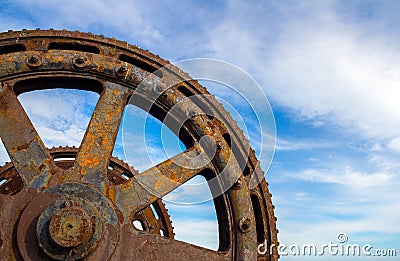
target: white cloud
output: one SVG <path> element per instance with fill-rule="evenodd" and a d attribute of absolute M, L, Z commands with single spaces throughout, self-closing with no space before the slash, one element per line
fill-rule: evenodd
<path fill-rule="evenodd" d="M 24 0 L 19 0 L 12 3 L 18 5 L 21 10 L 27 12 L 36 21 L 30 26 L 34 27 L 41 26 L 43 30 L 49 27 L 59 29 L 79 30 L 99 34 L 107 33 L 109 37 L 116 37 L 121 40 L 135 39 L 141 43 L 151 45 L 153 41 L 161 42 L 165 39 L 162 34 L 153 24 L 151 20 L 146 18 L 143 14 L 146 8 L 151 8 L 149 2 L 134 2 L 125 0 L 115 1 L 81 1 L 77 0 L 50 2 L 42 0 L 33 2 Z M 35 9 L 35 13 L 30 11 Z"/>
<path fill-rule="evenodd" d="M 388 238 L 397 236 L 400 232 L 396 223 L 400 217 L 398 212 L 393 210 L 400 208 L 399 204 L 395 199 L 400 196 L 400 184 L 397 173 L 391 170 L 374 172 L 363 172 L 349 167 L 342 167 L 336 162 L 325 162 L 326 169 L 304 169 L 297 172 L 281 173 L 288 178 L 279 186 L 271 187 L 274 195 L 274 203 L 278 206 L 275 210 L 278 217 L 278 227 L 285 232 L 280 235 L 280 241 L 286 244 L 317 243 L 321 244 L 331 241 L 336 242 L 336 234 L 343 231 L 349 236 L 350 242 L 357 242 L 374 244 L 374 247 L 395 247 Z M 282 193 L 274 193 L 278 188 Z"/>
<path fill-rule="evenodd" d="M 338 126 L 366 138 L 387 138 L 397 135 L 400 124 L 400 106 L 398 102 L 400 95 L 400 53 L 397 38 L 391 34 L 374 34 L 375 30 L 387 30 L 383 26 L 358 23 L 347 18 L 341 13 L 336 1 L 312 2 L 275 5 L 265 3 L 257 8 L 248 4 L 240 4 L 235 1 L 230 3 L 228 10 L 230 16 L 225 18 L 218 26 L 209 29 L 208 36 L 213 57 L 224 59 L 246 69 L 259 81 L 268 97 L 281 106 L 297 114 L 304 119 L 319 126 L 327 123 Z M 269 12 L 275 12 L 276 18 Z M 251 12 L 251 16 L 247 15 L 246 11 Z"/>
<path fill-rule="evenodd" d="M 338 144 L 336 144 L 332 142 L 327 140 L 305 139 L 287 139 L 279 138 L 277 139 L 276 150 L 279 151 L 290 151 L 307 150 L 309 151 L 315 149 L 321 149 L 325 148 L 325 149 L 338 147 Z M 267 142 L 266 144 L 268 146 L 269 146 Z"/>
<path fill-rule="evenodd" d="M 397 137 L 391 140 L 390 141 L 388 145 L 389 148 L 396 152 L 400 152 L 400 137 Z"/>
<path fill-rule="evenodd" d="M 387 138 L 397 134 L 400 123 L 400 107 L 397 99 L 400 95 L 399 89 L 400 77 L 398 73 L 400 66 L 399 60 L 400 56 L 396 49 L 380 41 L 355 36 L 339 29 L 325 32 L 307 32 L 303 35 L 296 35 L 296 27 L 288 33 L 287 39 L 278 47 L 269 64 L 270 73 L 272 80 L 266 80 L 269 84 L 267 91 L 273 98 L 311 120 L 316 117 L 324 116 L 332 124 L 344 127 L 349 131 L 368 138 Z"/>
<path fill-rule="evenodd" d="M 218 249 L 218 224 L 216 216 L 216 211 L 212 201 L 199 204 L 178 204 L 167 201 L 165 203 L 171 218 L 174 227 L 175 237 L 176 239 L 213 249 Z"/>
<path fill-rule="evenodd" d="M 391 184 L 396 180 L 396 175 L 389 173 L 365 173 L 353 170 L 349 167 L 342 169 L 338 168 L 338 169 L 321 170 L 311 169 L 306 169 L 302 171 L 290 174 L 293 177 L 303 180 L 318 183 L 325 183 L 338 184 L 349 188 L 356 191 L 360 190 L 364 193 L 367 192 L 366 190 L 377 188 L 381 188 L 387 186 Z"/>
<path fill-rule="evenodd" d="M 173 203 L 182 204 L 196 205 L 200 203 L 206 202 L 210 202 L 213 198 L 211 193 L 210 188 L 205 178 L 201 176 L 196 176 L 191 179 L 164 197 L 165 201 Z"/>
<path fill-rule="evenodd" d="M 50 126 L 46 124 L 47 126 L 40 125 L 40 123 L 36 122 L 37 127 L 36 128 L 39 134 L 43 139 L 44 142 L 47 147 L 70 146 L 74 146 L 79 147 L 80 144 L 84 135 L 85 131 L 81 126 L 72 125 L 68 129 L 62 130 L 55 130 L 50 124 Z"/>
<path fill-rule="evenodd" d="M 94 107 L 98 98 L 97 94 L 89 92 L 72 90 L 45 90 L 26 93 L 18 97 L 21 102 L 29 117 L 47 147 L 72 145 L 79 146 L 87 127 Z"/>
<path fill-rule="evenodd" d="M 174 230 L 176 234 L 176 239 L 201 246 L 211 249 L 216 250 L 218 249 L 218 227 L 215 220 L 211 220 L 197 219 L 180 219 L 178 218 L 173 221 L 174 226 Z"/>

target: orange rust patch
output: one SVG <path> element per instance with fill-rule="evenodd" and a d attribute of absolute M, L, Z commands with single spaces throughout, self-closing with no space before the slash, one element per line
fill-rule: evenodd
<path fill-rule="evenodd" d="M 120 185 L 122 191 L 123 190 L 129 190 L 131 189 L 133 184 L 132 179 L 126 183 Z"/>
<path fill-rule="evenodd" d="M 171 180 L 175 182 L 180 183 L 181 181 L 179 177 L 179 173 L 178 172 L 173 170 L 174 169 L 168 169 L 168 176 Z"/>
<path fill-rule="evenodd" d="M 111 186 L 106 186 L 104 190 L 104 192 L 105 196 L 109 199 L 115 204 L 116 202 L 116 191 L 115 187 Z"/>

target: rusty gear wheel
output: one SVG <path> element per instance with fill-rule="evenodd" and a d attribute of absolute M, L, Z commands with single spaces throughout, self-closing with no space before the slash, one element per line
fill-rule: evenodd
<path fill-rule="evenodd" d="M 216 260 L 277 260 L 277 236 L 276 221 L 269 191 L 262 171 L 252 149 L 237 125 L 217 101 L 197 82 L 168 62 L 144 50 L 120 41 L 86 33 L 50 30 L 19 31 L 0 34 L 0 136 L 12 163 L 2 168 L 0 192 L 0 244 L 1 260 Z M 19 94 L 37 89 L 70 88 L 99 92 L 100 97 L 79 149 L 57 149 L 47 150 L 17 98 Z M 162 121 L 180 138 L 187 148 L 184 152 L 141 173 L 137 173 L 111 156 L 123 113 L 128 102 L 145 110 Z M 214 251 L 173 239 L 173 234 L 168 215 L 159 199 L 196 175 L 202 175 L 210 182 L 219 225 L 219 249 Z M 137 219 L 144 224 L 145 231 L 138 231 L 132 224 Z M 57 161 L 57 155 L 68 155 L 73 156 L 73 161 Z M 268 252 L 258 253 L 258 246 L 266 241 Z M 130 180 L 121 180 L 124 170 Z M 155 220 L 155 210 L 162 221 Z"/>

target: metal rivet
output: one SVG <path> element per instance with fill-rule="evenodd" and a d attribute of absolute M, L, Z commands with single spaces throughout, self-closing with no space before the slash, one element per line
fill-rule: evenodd
<path fill-rule="evenodd" d="M 34 55 L 29 58 L 29 62 L 34 63 L 36 63 L 39 59 L 40 58 L 36 55 Z"/>
<path fill-rule="evenodd" d="M 127 71 L 127 67 L 125 66 L 121 66 L 119 67 L 117 72 L 121 74 L 128 72 Z"/>
<path fill-rule="evenodd" d="M 78 55 L 74 57 L 73 61 L 73 65 L 76 67 L 81 68 L 85 67 L 88 63 L 88 61 L 86 57 L 82 55 Z"/>
<path fill-rule="evenodd" d="M 115 74 L 119 77 L 123 77 L 126 76 L 126 75 L 128 71 L 128 67 L 124 65 L 120 65 L 116 66 L 114 70 L 115 70 Z"/>
<path fill-rule="evenodd" d="M 237 190 L 241 189 L 243 186 L 243 184 L 241 180 L 239 179 L 233 184 L 232 189 Z"/>
<path fill-rule="evenodd" d="M 247 233 L 250 231 L 251 219 L 249 217 L 246 217 L 242 218 L 239 222 L 239 228 L 242 233 Z"/>
<path fill-rule="evenodd" d="M 188 117 L 190 117 L 190 118 L 195 116 L 199 114 L 195 111 L 193 110 L 192 110 L 188 112 Z"/>
<path fill-rule="evenodd" d="M 217 144 L 217 151 L 221 151 L 222 149 L 222 142 L 221 141 L 217 141 L 216 146 Z"/>
<path fill-rule="evenodd" d="M 86 58 L 82 56 L 80 56 L 76 59 L 76 63 L 81 64 L 83 64 L 86 60 Z"/>
<path fill-rule="evenodd" d="M 28 57 L 26 62 L 28 66 L 33 67 L 40 67 L 38 66 L 42 65 L 42 61 L 40 56 L 36 54 L 34 54 Z"/>

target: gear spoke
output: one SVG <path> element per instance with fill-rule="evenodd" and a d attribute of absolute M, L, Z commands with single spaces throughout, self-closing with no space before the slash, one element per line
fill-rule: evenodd
<path fill-rule="evenodd" d="M 107 82 L 106 81 L 104 90 L 96 106 L 77 155 L 76 160 L 76 165 L 79 171 L 79 180 L 83 175 L 83 179 L 93 184 L 100 185 L 103 183 L 105 174 L 108 168 L 109 162 L 114 146 L 127 98 L 131 90 L 126 88 L 122 88 L 120 85 Z"/>
<path fill-rule="evenodd" d="M 198 174 L 203 170 L 210 166 L 210 159 L 207 154 L 203 151 L 199 144 L 197 144 L 191 148 L 145 171 L 134 177 L 126 184 L 119 186 L 117 194 L 118 204 L 122 207 L 122 211 L 128 218 L 132 212 L 136 212 L 153 203 L 160 198 L 166 195 L 184 183 Z"/>
<path fill-rule="evenodd" d="M 19 174 L 24 178 L 29 186 L 39 189 L 44 185 L 49 175 L 52 160 L 47 151 L 45 146 L 22 106 L 14 93 L 8 85 L 3 82 L 0 87 L 4 89 L 0 92 L 0 137 L 14 166 Z"/>

